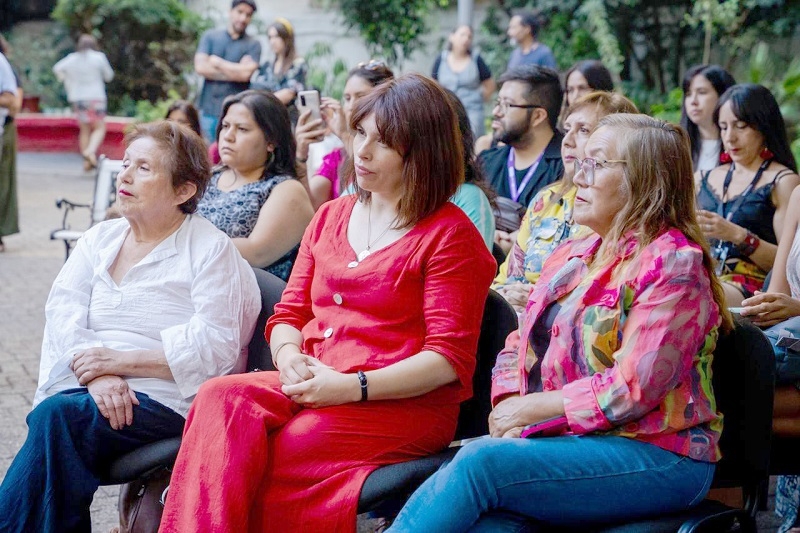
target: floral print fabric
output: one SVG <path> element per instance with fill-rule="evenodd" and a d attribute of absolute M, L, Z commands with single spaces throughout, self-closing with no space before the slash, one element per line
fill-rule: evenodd
<path fill-rule="evenodd" d="M 198 213 L 211 222 L 219 229 L 232 238 L 245 238 L 249 236 L 256 224 L 261 208 L 277 185 L 292 178 L 288 176 L 274 176 L 251 183 L 230 191 L 223 191 L 219 189 L 218 184 L 222 171 L 218 171 L 213 174 L 206 191 L 198 206 Z M 288 280 L 299 246 L 299 245 L 264 269 L 284 280 Z"/>
<path fill-rule="evenodd" d="M 564 243 L 546 260 L 540 277 L 531 294 L 519 334 L 512 333 L 493 370 L 492 400 L 510 393 L 527 394 L 528 373 L 540 358 L 542 390 L 563 390 L 565 411 L 571 431 L 576 434 L 602 432 L 649 442 L 667 450 L 702 461 L 716 462 L 720 456 L 718 441 L 722 427 L 711 384 L 711 362 L 721 320 L 704 266 L 702 250 L 677 230 L 671 228 L 637 253 L 638 241 L 631 235 L 617 247 L 618 253 L 610 264 L 589 266 L 602 241 L 597 235 Z M 551 341 L 545 354 L 534 353 L 528 341 L 532 328 L 547 307 L 555 301 L 562 306 L 551 328 Z"/>
<path fill-rule="evenodd" d="M 532 200 L 522 222 L 517 240 L 500 269 L 493 283 L 494 289 L 509 283 L 520 282 L 535 283 L 538 279 L 545 261 L 557 246 L 567 239 L 577 238 L 590 234 L 591 230 L 572 221 L 572 214 L 577 188 L 573 186 L 561 196 L 560 192 L 563 184 L 558 182 L 540 191 Z"/>

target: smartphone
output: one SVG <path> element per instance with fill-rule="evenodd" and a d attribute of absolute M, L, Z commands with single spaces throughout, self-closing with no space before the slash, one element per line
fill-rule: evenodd
<path fill-rule="evenodd" d="M 553 436 L 558 435 L 569 429 L 569 425 L 566 416 L 563 415 L 543 420 L 539 422 L 525 426 L 522 431 L 520 437 L 523 438 L 531 438 Z"/>
<path fill-rule="evenodd" d="M 300 91 L 297 96 L 296 101 L 296 105 L 302 114 L 307 109 L 311 109 L 311 120 L 316 120 L 321 119 L 320 102 L 320 96 L 318 90 L 310 90 L 306 91 Z"/>
<path fill-rule="evenodd" d="M 735 317 L 739 317 L 739 319 L 749 321 L 751 320 L 750 316 L 743 316 L 741 313 L 743 309 L 743 307 L 729 307 L 728 309 L 731 314 Z"/>

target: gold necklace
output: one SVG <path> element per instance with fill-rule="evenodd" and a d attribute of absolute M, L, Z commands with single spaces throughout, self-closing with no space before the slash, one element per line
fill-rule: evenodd
<path fill-rule="evenodd" d="M 378 243 L 388 232 L 393 226 L 398 219 L 399 215 L 394 217 L 394 218 L 374 241 L 371 241 L 371 201 L 368 208 L 368 218 L 367 241 L 367 247 L 359 253 L 357 255 L 358 262 L 362 262 L 365 258 L 371 254 L 371 247 Z"/>

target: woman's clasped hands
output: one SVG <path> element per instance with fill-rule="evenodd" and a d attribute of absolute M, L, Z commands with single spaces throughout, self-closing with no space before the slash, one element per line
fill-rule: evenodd
<path fill-rule="evenodd" d="M 356 374 L 344 374 L 327 365 L 322 363 L 317 359 L 297 351 L 293 353 L 287 353 L 281 357 L 278 366 L 283 393 L 302 406 L 310 408 L 328 407 L 361 400 L 360 384 Z"/>

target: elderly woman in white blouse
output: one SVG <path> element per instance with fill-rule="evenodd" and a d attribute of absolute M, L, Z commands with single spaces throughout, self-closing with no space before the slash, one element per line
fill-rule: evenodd
<path fill-rule="evenodd" d="M 114 459 L 148 443 L 181 434 L 188 409 L 198 388 L 206 379 L 245 370 L 245 351 L 260 308 L 259 292 L 252 269 L 241 257 L 230 239 L 206 220 L 193 213 L 211 175 L 205 145 L 199 136 L 184 126 L 165 122 L 137 126 L 127 137 L 123 168 L 117 179 L 117 207 L 123 218 L 104 222 L 86 232 L 55 281 L 48 300 L 38 388 L 28 420 L 28 438 L 13 461 L 0 488 L 0 531 L 91 531 L 89 507 L 103 472 Z"/>

